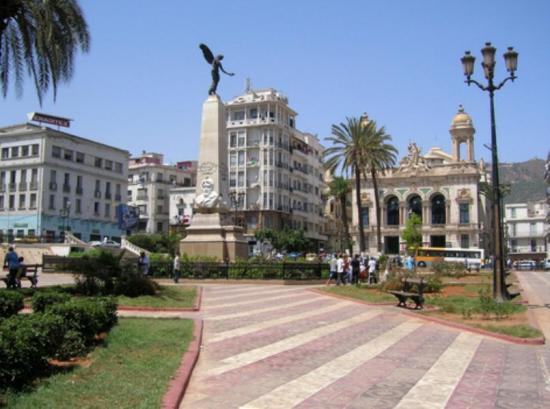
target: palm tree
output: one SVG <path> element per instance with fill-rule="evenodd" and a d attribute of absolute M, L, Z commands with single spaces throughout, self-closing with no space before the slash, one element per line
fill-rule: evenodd
<path fill-rule="evenodd" d="M 347 211 L 347 195 L 350 190 L 350 186 L 349 181 L 342 177 L 336 177 L 331 181 L 329 183 L 329 194 L 339 201 L 340 206 L 342 214 L 342 219 L 344 234 L 344 248 L 349 248 L 351 252 L 351 237 L 349 231 L 349 225 Z"/>
<path fill-rule="evenodd" d="M 75 53 L 79 49 L 83 52 L 87 52 L 89 48 L 89 34 L 86 22 L 77 0 L 3 0 L 0 9 L 0 84 L 3 96 L 7 96 L 10 81 L 12 77 L 16 88 L 17 95 L 21 95 L 25 67 L 27 72 L 33 79 L 40 105 L 45 94 L 51 86 L 55 101 L 58 83 L 70 80 L 73 74 Z"/>
<path fill-rule="evenodd" d="M 361 252 L 365 251 L 365 239 L 363 222 L 360 209 L 361 207 L 360 193 L 361 175 L 362 170 L 365 164 L 363 160 L 364 156 L 363 149 L 365 142 L 365 134 L 363 126 L 360 119 L 352 117 L 353 118 L 346 118 L 346 123 L 340 123 L 340 125 L 332 125 L 332 136 L 325 139 L 332 142 L 334 145 L 327 149 L 324 154 L 326 159 L 325 167 L 333 172 L 339 167 L 343 170 L 351 169 L 354 175 L 355 181 L 355 189 L 357 212 L 358 215 L 359 245 Z"/>
<path fill-rule="evenodd" d="M 381 253 L 381 214 L 379 193 L 377 177 L 378 173 L 386 170 L 394 166 L 396 162 L 397 150 L 390 142 L 391 136 L 387 134 L 384 127 L 377 128 L 375 121 L 371 120 L 364 124 L 365 139 L 362 152 L 363 156 L 362 161 L 365 165 L 363 169 L 365 181 L 369 172 L 372 180 L 375 198 L 377 233 L 377 251 Z"/>

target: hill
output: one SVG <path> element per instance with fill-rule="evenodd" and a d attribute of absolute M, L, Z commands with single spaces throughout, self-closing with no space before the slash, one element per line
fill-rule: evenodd
<path fill-rule="evenodd" d="M 525 162 L 515 163 L 501 163 L 499 167 L 500 173 L 500 179 L 501 183 L 508 183 L 512 186 L 510 194 L 504 197 L 504 203 L 520 203 L 529 201 L 544 200 L 545 198 L 546 185 L 544 180 L 545 160 L 535 158 Z"/>

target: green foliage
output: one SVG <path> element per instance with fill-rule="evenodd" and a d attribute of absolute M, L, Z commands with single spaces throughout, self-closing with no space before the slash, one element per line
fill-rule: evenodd
<path fill-rule="evenodd" d="M 155 294 L 159 288 L 158 284 L 149 278 L 140 274 L 132 272 L 123 272 L 116 282 L 113 293 L 115 295 L 123 295 L 129 297 L 136 297 L 144 295 L 155 295 Z"/>
<path fill-rule="evenodd" d="M 173 269 L 173 258 L 167 254 L 163 253 L 151 253 L 149 258 L 150 262 L 150 266 L 149 270 L 153 276 L 158 277 L 168 277 L 172 275 Z"/>
<path fill-rule="evenodd" d="M 490 325 L 475 324 L 475 328 L 476 327 L 493 332 L 517 337 L 522 338 L 533 338 L 542 337 L 543 335 L 541 331 L 528 325 L 523 324 L 506 326 Z"/>
<path fill-rule="evenodd" d="M 426 283 L 424 290 L 424 292 L 429 293 L 440 293 L 443 287 L 443 283 L 441 279 L 437 277 L 432 276 L 427 278 Z"/>
<path fill-rule="evenodd" d="M 180 241 L 183 237 L 178 234 L 155 234 L 139 233 L 128 236 L 128 240 L 132 243 L 152 253 L 165 253 L 174 256 L 178 250 Z"/>
<path fill-rule="evenodd" d="M 49 291 L 36 292 L 32 297 L 32 307 L 34 312 L 44 312 L 48 306 L 69 301 L 70 297 L 68 293 L 57 291 L 53 291 L 49 290 Z"/>
<path fill-rule="evenodd" d="M 303 230 L 299 229 L 300 230 L 290 229 L 287 227 L 281 230 L 261 229 L 255 233 L 255 237 L 260 241 L 268 240 L 276 250 L 281 251 L 292 252 L 296 251 L 301 252 L 315 250 L 315 246 L 313 242 L 306 237 Z"/>
<path fill-rule="evenodd" d="M 24 299 L 23 295 L 18 292 L 10 290 L 2 290 L 0 293 L 0 318 L 7 318 L 18 313 L 24 306 Z"/>
<path fill-rule="evenodd" d="M 432 264 L 432 269 L 435 275 L 440 277 L 443 276 L 447 276 L 456 278 L 460 278 L 466 276 L 467 272 L 463 264 L 459 263 L 447 262 L 436 262 Z"/>
<path fill-rule="evenodd" d="M 412 213 L 408 219 L 404 230 L 402 236 L 406 243 L 407 249 L 410 255 L 415 255 L 416 249 L 422 245 L 422 237 L 421 228 L 422 222 L 420 217 L 416 213 Z"/>

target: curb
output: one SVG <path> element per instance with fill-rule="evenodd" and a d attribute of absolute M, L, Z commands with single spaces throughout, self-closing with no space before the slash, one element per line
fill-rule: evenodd
<path fill-rule="evenodd" d="M 199 356 L 202 341 L 203 325 L 203 319 L 194 319 L 193 339 L 190 343 L 188 348 L 183 357 L 180 365 L 170 383 L 167 391 L 164 395 L 162 405 L 162 409 L 178 409 L 190 380 L 194 368 Z"/>
<path fill-rule="evenodd" d="M 374 303 L 370 303 L 366 301 L 352 298 L 337 294 L 332 294 L 328 292 L 315 288 L 309 288 L 308 291 L 323 295 L 324 295 L 340 299 L 348 301 L 350 301 L 370 306 L 394 306 L 395 302 Z"/>
<path fill-rule="evenodd" d="M 197 295 L 194 307 L 184 307 L 180 308 L 176 307 L 161 307 L 157 308 L 153 307 L 144 307 L 122 306 L 117 308 L 118 311 L 123 311 L 154 312 L 195 312 L 199 311 L 201 306 L 202 301 L 202 297 L 203 287 L 197 287 Z"/>
<path fill-rule="evenodd" d="M 545 338 L 544 336 L 536 338 L 521 338 L 508 335 L 495 333 L 479 328 L 472 327 L 467 325 L 446 320 L 434 317 L 425 316 L 420 313 L 405 310 L 400 308 L 399 312 L 406 315 L 428 321 L 449 327 L 483 335 L 512 343 L 523 345 L 545 345 Z M 318 289 L 309 289 L 309 291 L 314 292 L 318 294 L 325 295 L 374 307 L 379 306 L 395 306 L 395 303 L 379 304 L 369 303 L 362 300 L 355 299 L 335 294 L 331 294 Z"/>

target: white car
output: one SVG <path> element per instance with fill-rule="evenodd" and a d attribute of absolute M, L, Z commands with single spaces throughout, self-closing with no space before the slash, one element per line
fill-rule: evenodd
<path fill-rule="evenodd" d="M 93 241 L 89 243 L 92 247 L 100 247 L 119 248 L 121 244 L 112 240 L 106 240 L 102 241 Z"/>
<path fill-rule="evenodd" d="M 534 270 L 536 267 L 536 262 L 533 260 L 518 260 L 520 261 L 516 261 L 514 265 L 517 270 Z"/>
<path fill-rule="evenodd" d="M 550 259 L 546 259 L 545 261 L 544 259 L 543 266 L 544 270 L 550 270 Z"/>

